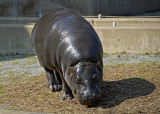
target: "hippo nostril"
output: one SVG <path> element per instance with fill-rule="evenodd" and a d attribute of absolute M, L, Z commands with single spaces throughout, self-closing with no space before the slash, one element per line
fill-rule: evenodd
<path fill-rule="evenodd" d="M 93 98 L 96 97 L 96 93 L 93 93 Z"/>
<path fill-rule="evenodd" d="M 86 100 L 87 98 L 87 96 L 85 95 L 83 95 L 83 99 Z"/>
<path fill-rule="evenodd" d="M 100 98 L 100 94 L 98 94 L 97 97 Z"/>
<path fill-rule="evenodd" d="M 100 98 L 100 94 L 98 94 L 94 93 L 93 96 L 93 98 Z"/>

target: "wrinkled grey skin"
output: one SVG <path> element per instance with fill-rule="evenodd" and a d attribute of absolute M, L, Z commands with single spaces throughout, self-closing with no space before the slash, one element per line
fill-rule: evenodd
<path fill-rule="evenodd" d="M 57 91 L 62 89 L 61 99 L 65 100 L 66 99 L 71 99 L 74 97 L 73 94 L 76 94 L 78 99 L 81 104 L 86 105 L 95 105 L 100 99 L 101 92 L 100 91 L 100 85 L 102 81 L 103 69 L 103 60 L 102 62 L 103 51 L 101 43 L 95 31 L 89 23 L 83 18 L 77 14 L 69 10 L 58 10 L 50 13 L 40 19 L 36 24 L 32 32 L 32 43 L 41 66 L 45 68 L 49 88 L 53 91 Z"/>

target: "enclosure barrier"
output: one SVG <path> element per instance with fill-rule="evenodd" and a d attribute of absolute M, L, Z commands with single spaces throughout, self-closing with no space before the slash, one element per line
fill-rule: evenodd
<path fill-rule="evenodd" d="M 119 17 L 117 18 L 113 17 L 109 17 L 107 18 L 86 18 L 86 19 L 95 29 L 99 36 L 103 46 L 104 52 L 109 53 L 123 52 L 128 53 L 147 53 L 151 52 L 153 53 L 160 52 L 160 19 L 159 17 L 149 18 L 137 18 Z M 30 39 L 31 37 L 31 33 L 35 23 L 38 19 L 39 18 L 31 18 L 25 17 L 13 18 L 1 17 L 0 20 L 0 55 L 19 54 L 34 54 L 31 43 Z"/>

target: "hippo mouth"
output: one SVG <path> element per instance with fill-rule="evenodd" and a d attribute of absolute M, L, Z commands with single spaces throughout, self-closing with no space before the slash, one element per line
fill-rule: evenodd
<path fill-rule="evenodd" d="M 80 104 L 88 106 L 93 106 L 97 104 L 99 102 L 100 102 L 101 97 L 100 93 L 93 93 L 89 95 L 87 95 L 84 93 L 77 93 L 77 98 L 80 103 Z"/>

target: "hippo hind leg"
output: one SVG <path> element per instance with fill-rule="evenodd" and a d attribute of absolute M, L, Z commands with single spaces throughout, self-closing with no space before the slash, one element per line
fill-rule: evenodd
<path fill-rule="evenodd" d="M 62 88 L 62 83 L 59 73 L 57 71 L 53 71 L 49 69 L 45 68 L 47 78 L 48 82 L 48 86 L 49 88 L 52 92 L 56 91 L 60 91 Z"/>

